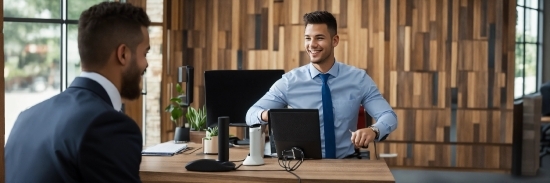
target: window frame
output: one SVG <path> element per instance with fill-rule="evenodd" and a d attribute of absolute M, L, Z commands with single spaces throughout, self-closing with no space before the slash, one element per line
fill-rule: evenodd
<path fill-rule="evenodd" d="M 542 0 L 538 0 L 538 4 L 537 8 L 533 8 L 526 5 L 526 0 L 518 0 L 516 6 L 516 13 L 518 13 L 517 8 L 523 8 L 523 30 L 521 30 L 523 36 L 521 41 L 514 40 L 517 48 L 517 45 L 521 45 L 523 48 L 522 61 L 521 65 L 523 65 L 522 80 L 522 84 L 521 95 L 516 98 L 515 93 L 514 94 L 514 100 L 521 100 L 525 96 L 533 94 L 538 93 L 542 84 L 543 55 L 543 46 L 544 30 L 543 32 L 544 24 L 544 5 Z M 535 58 L 536 68 L 535 81 L 536 79 L 535 91 L 531 93 L 526 93 L 526 73 L 525 69 L 526 61 L 526 45 L 536 45 L 536 53 Z M 528 20 L 528 14 L 526 10 L 533 10 L 537 12 L 537 36 L 535 42 L 529 41 L 526 40 L 525 28 L 527 24 L 526 20 Z M 518 69 L 516 67 L 514 70 L 514 80 L 516 79 L 515 73 Z M 514 83 L 514 92 L 517 84 L 518 83 Z M 516 66 L 518 61 L 516 59 L 514 64 Z M 517 17 L 516 22 L 516 26 L 519 21 Z M 516 29 L 516 34 L 521 31 Z M 522 4 L 524 5 L 520 5 L 520 1 L 525 3 Z"/>
<path fill-rule="evenodd" d="M 69 85 L 68 80 L 69 82 L 68 73 L 68 47 L 67 49 L 68 41 L 68 25 L 78 25 L 78 19 L 69 19 L 68 14 L 69 0 L 59 0 L 60 4 L 61 18 L 33 18 L 11 17 L 3 17 L 4 23 L 8 22 L 25 23 L 40 23 L 57 24 L 61 26 L 60 33 L 60 59 L 59 67 L 60 75 L 59 73 L 60 81 L 60 92 L 64 91 Z M 105 1 L 113 1 L 111 0 L 102 0 Z M 125 0 L 120 1 L 125 3 Z"/>

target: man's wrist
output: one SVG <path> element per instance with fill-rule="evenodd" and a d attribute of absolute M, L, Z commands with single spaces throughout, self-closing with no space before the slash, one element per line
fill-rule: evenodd
<path fill-rule="evenodd" d="M 380 132 L 378 128 L 374 126 L 370 126 L 366 128 L 370 128 L 375 134 L 375 140 L 379 140 L 378 139 L 380 135 Z"/>
<path fill-rule="evenodd" d="M 264 111 L 260 112 L 260 120 L 264 122 L 267 122 L 268 120 L 266 115 L 266 117 L 264 120 L 264 113 L 267 113 L 267 110 L 262 110 Z"/>

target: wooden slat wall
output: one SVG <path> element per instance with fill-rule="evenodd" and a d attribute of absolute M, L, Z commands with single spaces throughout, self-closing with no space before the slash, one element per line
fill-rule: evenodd
<path fill-rule="evenodd" d="M 4 157 L 5 133 L 5 90 L 1 90 L 0 93 L 0 145 L 1 145 L 0 149 L 0 153 L 2 156 L 0 158 L 0 180 L 1 182 L 5 182 L 5 164 Z M 5 68 L 4 67 L 4 41 L 0 42 L 0 59 L 2 60 L 0 64 L 0 68 Z M 3 3 L 0 3 L 0 17 L 2 18 L 0 21 L 0 30 L 3 30 Z M 3 77 L 0 80 L 0 86 L 5 86 L 5 81 Z M 4 36 L 3 32 L 0 32 L 0 40 L 4 40 Z M 2 69 L 0 71 L 0 75 L 4 77 L 4 70 Z"/>
<path fill-rule="evenodd" d="M 399 128 L 384 142 L 378 145 L 381 152 L 398 153 L 398 157 L 388 161 L 390 166 L 486 169 L 495 170 L 509 170 L 511 165 L 512 124 L 514 68 L 515 0 L 303 0 L 299 1 L 263 0 L 187 0 L 183 1 L 167 0 L 168 32 L 167 58 L 163 81 L 163 107 L 170 95 L 171 85 L 175 79 L 175 67 L 184 64 L 194 65 L 196 80 L 194 106 L 201 106 L 204 102 L 201 72 L 211 69 L 282 69 L 288 70 L 309 63 L 303 44 L 303 14 L 315 10 L 328 10 L 337 17 L 340 42 L 335 51 L 336 60 L 365 69 L 377 84 L 381 92 L 395 110 L 399 119 Z M 163 134 L 173 127 L 163 126 Z M 168 120 L 168 116 L 164 115 L 162 121 Z"/>
<path fill-rule="evenodd" d="M 541 165 L 539 161 L 541 144 L 541 119 L 542 115 L 541 111 L 542 105 L 542 96 L 539 94 L 534 94 L 523 97 L 523 115 L 522 126 L 523 136 L 521 144 L 522 149 L 521 156 L 521 175 L 528 176 L 536 176 Z"/>

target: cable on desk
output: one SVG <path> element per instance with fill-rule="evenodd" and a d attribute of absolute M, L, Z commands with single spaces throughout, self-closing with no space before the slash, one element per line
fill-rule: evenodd
<path fill-rule="evenodd" d="M 199 147 L 195 149 L 194 147 L 188 147 L 188 148 L 181 152 L 181 154 L 188 155 L 192 154 L 198 150 L 202 148 L 203 147 Z M 185 153 L 184 152 L 190 151 L 188 150 L 192 150 L 191 152 Z"/>
<path fill-rule="evenodd" d="M 293 147 L 289 150 L 285 150 L 281 151 L 282 157 L 278 158 L 278 162 L 281 167 L 285 169 L 287 172 L 292 174 L 298 178 L 299 183 L 301 183 L 301 179 L 298 175 L 293 172 L 292 171 L 296 170 L 303 162 L 305 157 L 303 152 L 300 148 L 294 147 Z M 295 161 L 294 165 L 292 165 L 293 160 L 295 160 Z"/>
<path fill-rule="evenodd" d="M 241 159 L 243 160 L 230 161 L 231 162 L 241 162 L 245 160 L 246 159 Z M 242 165 L 242 164 L 241 163 L 241 165 Z"/>
<path fill-rule="evenodd" d="M 299 182 L 300 183 L 301 183 L 301 178 L 296 174 L 291 171 L 286 171 L 292 174 L 297 177 L 297 178 Z"/>
<path fill-rule="evenodd" d="M 278 159 L 278 162 L 281 167 L 285 169 L 283 170 L 239 170 L 242 171 L 285 171 L 293 175 L 297 178 L 299 183 L 301 183 L 301 179 L 298 175 L 293 172 L 292 171 L 296 170 L 302 163 L 304 160 L 304 155 L 302 150 L 301 152 L 301 149 L 293 147 L 291 150 L 284 151 L 281 153 L 285 154 L 285 153 L 289 155 L 286 155 L 282 156 L 284 157 Z M 234 170 L 236 170 L 243 165 L 242 162 L 241 164 L 237 166 Z M 291 161 L 296 160 L 295 164 L 291 166 Z"/>

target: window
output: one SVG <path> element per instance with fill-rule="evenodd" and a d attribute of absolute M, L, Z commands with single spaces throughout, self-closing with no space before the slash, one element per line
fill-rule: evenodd
<path fill-rule="evenodd" d="M 67 88 L 70 84 L 81 72 L 79 55 L 77 45 L 78 19 L 82 11 L 93 5 L 108 0 L 88 0 L 84 1 L 64 0 L 4 0 L 4 20 L 5 82 L 5 137 L 6 141 L 17 117 L 21 111 L 53 96 Z M 146 10 L 153 24 L 149 27 L 151 49 L 148 56 L 149 67 L 144 79 L 148 88 L 147 94 L 143 104 L 145 124 L 144 141 L 148 145 L 160 142 L 160 85 L 162 69 L 163 19 L 163 10 L 164 0 L 146 0 Z"/>
<path fill-rule="evenodd" d="M 529 95 L 538 91 L 541 81 L 541 76 L 542 72 L 540 71 L 542 60 L 542 27 L 543 8 L 541 0 L 517 0 L 516 40 L 515 63 L 515 77 L 514 98 L 517 99 L 521 98 L 525 95 Z"/>
<path fill-rule="evenodd" d="M 9 137 L 9 133 L 17 117 L 21 111 L 44 100 L 49 98 L 65 89 L 67 85 L 80 73 L 79 59 L 76 41 L 78 19 L 82 11 L 104 0 L 87 0 L 78 2 L 66 0 L 4 0 L 4 42 L 5 64 L 4 68 L 5 90 L 5 141 Z"/>
<path fill-rule="evenodd" d="M 163 10 L 164 0 L 147 0 L 146 5 L 146 11 L 152 23 L 153 24 L 149 27 L 150 43 L 151 48 L 147 56 L 149 66 L 144 78 L 146 85 L 147 95 L 144 96 L 144 102 L 143 106 L 144 110 L 144 142 L 145 146 L 150 146 L 161 142 L 160 132 L 161 134 L 160 125 L 160 115 L 164 108 L 160 106 L 160 102 L 161 98 L 160 95 L 162 72 L 162 61 L 163 57 L 162 53 L 163 37 Z"/>

